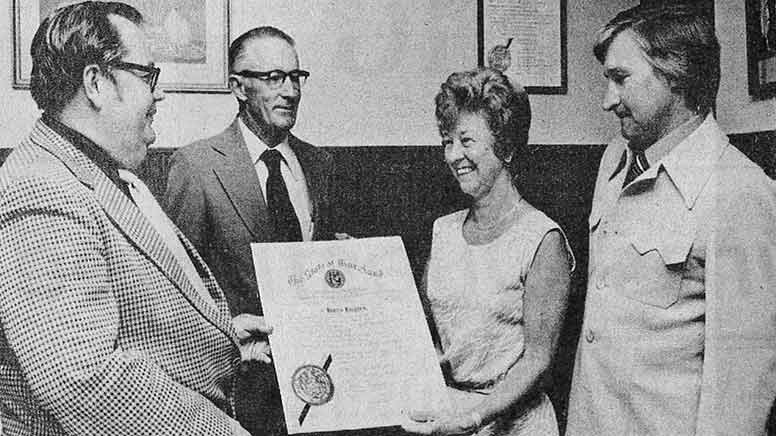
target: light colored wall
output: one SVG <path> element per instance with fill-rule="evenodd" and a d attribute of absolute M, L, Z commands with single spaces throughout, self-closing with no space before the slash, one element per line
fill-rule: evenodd
<path fill-rule="evenodd" d="M 250 20 L 238 20 L 232 31 L 238 35 L 259 24 L 273 25 L 284 30 L 294 37 L 302 68 L 312 71 L 305 87 L 295 132 L 299 136 L 320 144 L 344 146 L 370 144 L 385 145 L 430 144 L 439 141 L 433 113 L 433 101 L 440 84 L 450 72 L 476 67 L 476 8 L 470 0 L 354 0 L 333 2 L 318 0 L 262 0 L 261 24 Z M 255 2 L 232 2 L 233 17 L 257 15 Z"/>
<path fill-rule="evenodd" d="M 567 62 L 568 92 L 564 95 L 531 95 L 530 99 L 533 111 L 530 143 L 547 144 L 599 144 L 607 142 L 620 131 L 616 117 L 602 110 L 600 104 L 605 84 L 600 65 L 593 55 L 592 48 L 597 30 L 609 20 L 616 12 L 637 4 L 637 0 L 567 0 Z"/>
<path fill-rule="evenodd" d="M 564 95 L 531 95 L 534 114 L 530 142 L 544 144 L 593 144 L 606 142 L 619 131 L 613 116 L 600 110 L 600 101 L 604 84 L 600 66 L 591 54 L 594 31 L 618 11 L 635 4 L 637 0 L 568 0 L 568 93 Z M 405 93 L 398 88 L 394 105 L 364 108 L 365 121 L 361 122 L 337 120 L 337 95 L 352 90 L 324 88 L 328 82 L 316 82 L 320 94 L 305 95 L 296 132 L 304 138 L 320 145 L 419 145 L 436 144 L 438 140 L 433 121 L 433 103 L 430 99 L 445 76 L 441 75 L 430 86 L 432 90 L 421 93 Z M 716 18 L 718 33 L 723 46 L 722 81 L 718 106 L 718 115 L 722 126 L 732 134 L 776 129 L 776 99 L 753 103 L 747 93 L 743 2 L 739 0 L 716 0 Z M 170 93 L 160 105 L 155 126 L 158 133 L 157 147 L 178 146 L 218 132 L 232 119 L 236 110 L 234 99 L 229 94 L 192 94 Z M 11 88 L 12 67 L 11 0 L 0 1 L 0 35 L 0 143 L 0 147 L 13 146 L 23 138 L 39 114 L 27 90 L 15 90 Z M 448 14 L 437 30 L 437 38 L 458 38 L 462 46 L 452 50 L 451 68 L 466 68 L 476 63 L 474 7 L 462 13 Z M 232 37 L 246 29 L 261 24 L 250 11 L 256 2 L 247 0 L 232 0 Z M 418 112 L 416 123 L 392 125 L 392 113 L 400 114 L 408 110 Z M 315 58 L 299 40 L 301 60 Z M 442 8 L 450 3 L 443 0 L 426 0 L 433 7 Z M 333 136 L 320 126 L 329 126 L 341 133 Z M 319 110 L 310 105 L 328 103 L 328 109 Z M 367 95 L 362 95 L 369 104 L 378 104 Z M 470 54 L 471 59 L 461 58 L 460 52 Z M 316 123 L 306 122 L 305 119 L 324 120 Z M 316 65 L 308 63 L 309 68 L 315 73 Z M 379 88 L 379 92 L 391 91 Z"/>

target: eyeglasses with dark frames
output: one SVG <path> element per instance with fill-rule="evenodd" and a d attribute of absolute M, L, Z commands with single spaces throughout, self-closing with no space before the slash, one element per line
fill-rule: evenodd
<path fill-rule="evenodd" d="M 161 71 L 159 67 L 152 66 L 120 61 L 110 62 L 110 66 L 118 69 L 129 70 L 139 78 L 148 84 L 152 93 L 154 92 Z M 143 74 L 138 74 L 134 72 L 140 72 Z"/>
<path fill-rule="evenodd" d="M 231 73 L 233 74 L 245 77 L 258 79 L 263 81 L 272 89 L 276 89 L 280 88 L 287 78 L 290 78 L 292 84 L 296 87 L 300 87 L 304 85 L 310 74 L 308 71 L 296 69 L 286 72 L 281 70 L 261 71 L 245 70 Z"/>

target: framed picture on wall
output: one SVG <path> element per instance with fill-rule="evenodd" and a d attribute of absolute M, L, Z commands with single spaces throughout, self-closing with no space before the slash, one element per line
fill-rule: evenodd
<path fill-rule="evenodd" d="M 488 66 L 502 71 L 511 79 L 525 87 L 529 93 L 540 94 L 566 94 L 567 88 L 566 0 L 478 0 L 478 62 L 480 66 Z"/>
<path fill-rule="evenodd" d="M 161 68 L 159 86 L 167 92 L 204 92 L 229 93 L 228 84 L 227 50 L 229 42 L 229 0 L 122 0 L 138 9 L 146 19 L 146 31 L 149 36 L 151 48 L 156 65 Z M 34 34 L 43 18 L 60 5 L 73 2 L 68 0 L 13 0 L 13 42 L 14 64 L 13 87 L 22 89 L 29 88 L 32 65 L 30 47 Z"/>
<path fill-rule="evenodd" d="M 776 0 L 746 0 L 746 24 L 749 94 L 755 98 L 760 99 L 770 98 L 776 96 Z"/>

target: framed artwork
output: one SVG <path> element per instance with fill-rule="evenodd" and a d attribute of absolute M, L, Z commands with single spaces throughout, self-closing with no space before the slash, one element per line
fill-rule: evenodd
<path fill-rule="evenodd" d="M 478 0 L 478 62 L 480 66 L 488 66 L 502 71 L 512 80 L 526 88 L 529 93 L 538 94 L 566 94 L 567 88 L 566 0 Z"/>
<path fill-rule="evenodd" d="M 161 68 L 159 86 L 167 92 L 229 93 L 228 83 L 229 5 L 229 0 L 122 0 L 138 9 L 146 19 L 146 28 L 156 65 Z M 14 61 L 13 88 L 22 89 L 29 88 L 32 65 L 30 47 L 34 34 L 43 18 L 57 7 L 73 0 L 13 0 L 13 39 Z"/>
<path fill-rule="evenodd" d="M 748 83 L 749 93 L 753 98 L 762 99 L 776 96 L 776 0 L 746 0 L 746 26 L 748 73 Z"/>

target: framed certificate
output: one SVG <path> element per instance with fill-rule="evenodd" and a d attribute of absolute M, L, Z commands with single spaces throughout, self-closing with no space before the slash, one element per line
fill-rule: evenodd
<path fill-rule="evenodd" d="M 523 86 L 529 93 L 540 94 L 566 94 L 567 88 L 566 0 L 478 0 L 478 62 L 480 66 L 492 67 L 503 72 L 514 82 Z"/>

